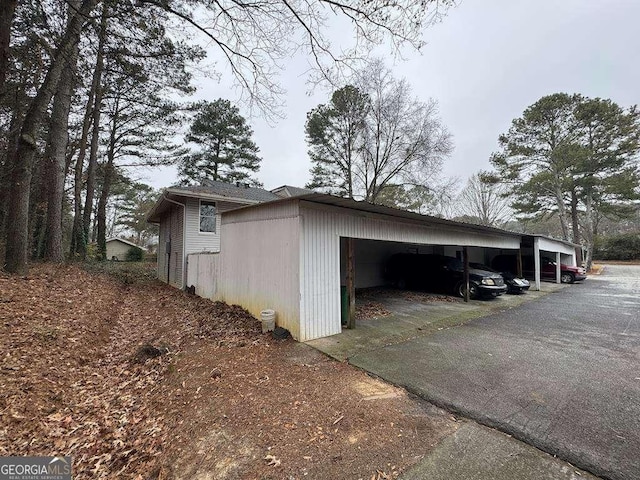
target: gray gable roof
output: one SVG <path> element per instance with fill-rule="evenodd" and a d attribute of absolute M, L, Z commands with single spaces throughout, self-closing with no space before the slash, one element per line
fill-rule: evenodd
<path fill-rule="evenodd" d="M 271 192 L 276 193 L 279 197 L 283 198 L 290 197 L 294 197 L 314 193 L 314 191 L 306 188 L 297 187 L 289 185 L 282 185 L 282 186 L 272 189 Z"/>
<path fill-rule="evenodd" d="M 216 181 L 208 180 L 203 185 L 195 186 L 180 186 L 170 187 L 185 191 L 193 192 L 195 194 L 211 194 L 232 199 L 245 199 L 252 202 L 264 202 L 278 199 L 279 197 L 273 193 L 262 188 L 246 186 L 241 183 L 237 184 L 233 184 Z"/>

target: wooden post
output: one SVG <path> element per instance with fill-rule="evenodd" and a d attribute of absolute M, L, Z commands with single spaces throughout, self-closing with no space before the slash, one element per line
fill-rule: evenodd
<path fill-rule="evenodd" d="M 468 246 L 463 246 L 463 252 L 464 276 L 463 280 L 465 284 L 465 288 L 464 299 L 465 302 L 469 302 L 470 298 L 470 294 L 469 269 L 469 265 Z"/>
<path fill-rule="evenodd" d="M 521 249 L 519 249 L 517 255 L 517 267 L 516 265 L 517 270 L 516 274 L 519 278 L 523 278 L 523 271 L 522 254 Z"/>
<path fill-rule="evenodd" d="M 347 238 L 347 262 L 346 277 L 348 300 L 349 304 L 346 328 L 352 329 L 355 328 L 355 273 L 354 256 L 354 238 Z"/>

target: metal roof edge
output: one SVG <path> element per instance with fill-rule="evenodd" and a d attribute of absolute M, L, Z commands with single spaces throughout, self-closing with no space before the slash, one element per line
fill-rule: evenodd
<path fill-rule="evenodd" d="M 106 238 L 105 243 L 112 241 L 119 241 L 123 243 L 127 244 L 134 247 L 141 248 L 140 246 L 128 240 L 117 237 L 111 237 L 107 239 Z"/>
<path fill-rule="evenodd" d="M 222 215 L 233 212 L 238 212 L 243 210 L 256 208 L 277 203 L 293 200 L 321 204 L 338 208 L 342 208 L 399 218 L 411 219 L 424 223 L 437 224 L 458 227 L 467 230 L 517 237 L 522 237 L 522 233 L 509 231 L 497 228 L 462 222 L 421 214 L 400 209 L 347 198 L 314 192 L 313 193 L 292 197 L 282 198 L 264 202 L 253 205 L 247 205 L 229 212 L 223 212 Z M 328 201 L 330 198 L 332 202 Z"/>
<path fill-rule="evenodd" d="M 564 240 L 541 234 L 531 234 L 523 233 L 520 235 L 524 236 L 543 238 L 549 240 L 557 242 L 562 243 L 569 246 L 582 248 L 583 246 L 581 244 L 577 244 L 567 240 Z"/>
<path fill-rule="evenodd" d="M 252 200 L 235 197 L 228 197 L 223 195 L 212 193 L 204 193 L 194 192 L 173 187 L 170 187 L 164 190 L 166 193 L 178 195 L 191 198 L 202 198 L 234 202 L 249 205 L 264 203 L 258 200 Z"/>

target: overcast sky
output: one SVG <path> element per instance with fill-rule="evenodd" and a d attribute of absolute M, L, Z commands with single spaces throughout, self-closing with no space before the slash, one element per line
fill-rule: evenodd
<path fill-rule="evenodd" d="M 426 100 L 431 97 L 439 102 L 441 119 L 453 135 L 455 150 L 444 166 L 444 175 L 465 178 L 479 170 L 489 168 L 488 158 L 497 147 L 497 138 L 523 110 L 544 95 L 560 92 L 583 94 L 587 96 L 609 98 L 625 107 L 640 103 L 640 35 L 638 25 L 640 17 L 640 0 L 463 0 L 458 6 L 451 10 L 441 23 L 428 29 L 425 35 L 427 43 L 421 53 L 407 52 L 403 62 L 390 63 L 397 77 L 407 78 L 419 99 Z M 250 118 L 255 140 L 260 149 L 263 162 L 257 177 L 269 189 L 285 184 L 303 186 L 309 179 L 309 162 L 304 134 L 305 117 L 309 110 L 328 99 L 329 92 L 318 89 L 311 93 L 303 75 L 305 64 L 293 60 L 282 76 L 282 84 L 286 91 L 285 119 L 272 125 L 258 116 Z M 219 82 L 199 79 L 197 97 L 212 100 L 223 97 L 235 102 L 239 97 L 224 78 Z M 156 169 L 143 179 L 158 189 L 176 183 L 175 168 Z"/>

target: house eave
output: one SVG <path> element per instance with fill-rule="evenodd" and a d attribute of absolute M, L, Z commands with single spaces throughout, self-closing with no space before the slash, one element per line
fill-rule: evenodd
<path fill-rule="evenodd" d="M 187 190 L 172 187 L 170 188 L 166 188 L 158 199 L 149 213 L 146 217 L 146 223 L 160 224 L 160 217 L 158 213 L 163 203 L 171 196 L 187 198 L 210 200 L 219 201 L 223 201 L 240 204 L 242 206 L 249 206 L 261 203 L 260 201 L 239 198 L 204 192 L 198 193 Z"/>

